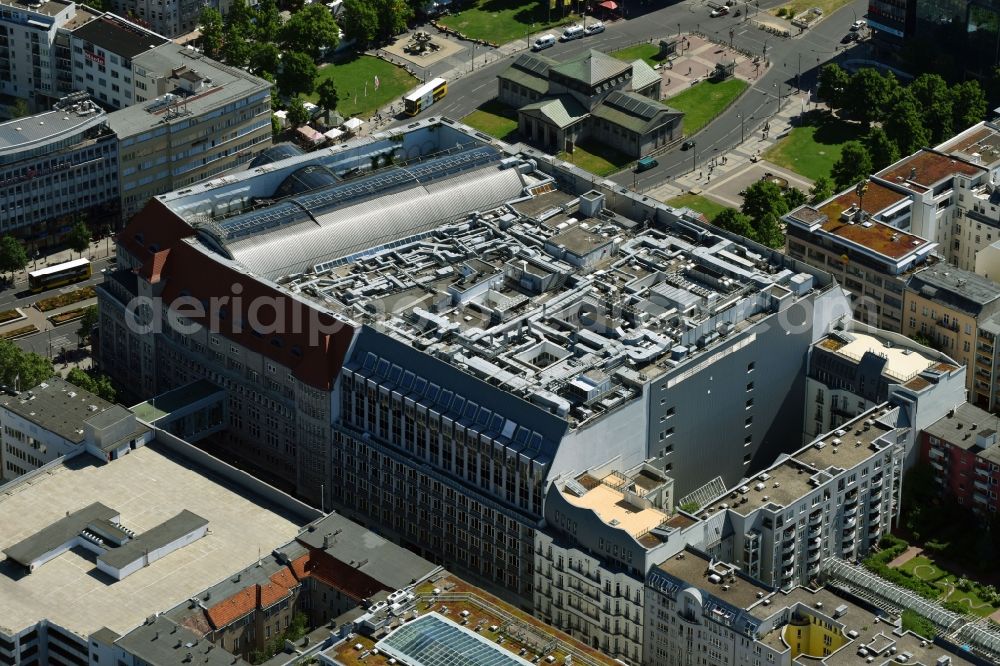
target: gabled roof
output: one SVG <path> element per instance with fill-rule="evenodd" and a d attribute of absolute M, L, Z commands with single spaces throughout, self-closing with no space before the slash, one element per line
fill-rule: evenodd
<path fill-rule="evenodd" d="M 665 116 L 683 115 L 682 113 L 637 93 L 629 92 L 613 91 L 599 104 L 591 111 L 593 116 L 638 133 L 644 133 L 661 123 Z"/>
<path fill-rule="evenodd" d="M 498 79 L 506 79 L 540 93 L 547 93 L 549 85 L 548 76 L 550 68 L 557 66 L 558 62 L 549 58 L 528 52 L 517 57 L 512 64 L 498 75 Z"/>
<path fill-rule="evenodd" d="M 629 70 L 633 65 L 592 49 L 580 57 L 552 67 L 552 71 L 556 72 L 566 77 L 583 83 L 589 86 L 595 85 L 601 82 L 619 75 Z"/>
<path fill-rule="evenodd" d="M 631 63 L 632 69 L 632 79 L 631 86 L 633 90 L 638 90 L 661 81 L 660 74 L 651 67 L 643 59 L 637 59 Z"/>
<path fill-rule="evenodd" d="M 560 128 L 565 128 L 587 117 L 588 113 L 586 109 L 570 95 L 560 95 L 546 99 L 521 107 L 519 111 L 532 115 L 540 115 Z"/>

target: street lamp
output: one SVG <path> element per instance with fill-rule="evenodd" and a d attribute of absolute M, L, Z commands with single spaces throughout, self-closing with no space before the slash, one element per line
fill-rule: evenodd
<path fill-rule="evenodd" d="M 690 143 L 693 150 L 692 172 L 696 169 L 697 154 L 697 144 L 695 140 Z"/>

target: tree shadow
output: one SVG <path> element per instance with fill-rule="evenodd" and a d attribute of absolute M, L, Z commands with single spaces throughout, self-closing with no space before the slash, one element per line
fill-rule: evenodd
<path fill-rule="evenodd" d="M 813 138 L 816 143 L 827 145 L 838 145 L 853 140 L 859 139 L 865 133 L 862 123 L 841 119 L 828 110 L 813 110 L 804 114 L 798 125 L 806 127 L 816 127 Z"/>

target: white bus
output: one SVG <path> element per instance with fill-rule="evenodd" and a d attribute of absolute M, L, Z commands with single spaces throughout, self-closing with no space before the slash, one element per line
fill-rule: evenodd
<path fill-rule="evenodd" d="M 404 110 L 407 115 L 414 116 L 441 99 L 447 94 L 447 81 L 442 78 L 436 78 L 420 86 L 408 94 L 403 98 L 404 102 Z"/>

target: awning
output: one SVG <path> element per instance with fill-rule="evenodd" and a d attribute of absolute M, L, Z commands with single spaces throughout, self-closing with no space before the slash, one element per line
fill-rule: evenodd
<path fill-rule="evenodd" d="M 606 0 L 598 5 L 600 7 L 612 11 L 618 9 L 618 4 L 612 0 Z"/>
<path fill-rule="evenodd" d="M 354 131 L 360 128 L 365 122 L 357 118 L 350 118 L 345 122 L 343 126 L 349 131 Z"/>
<path fill-rule="evenodd" d="M 324 135 L 327 139 L 334 140 L 344 135 L 345 133 L 344 131 L 334 128 L 324 133 Z"/>
<path fill-rule="evenodd" d="M 297 133 L 306 140 L 315 143 L 321 143 L 324 139 L 324 135 L 323 135 L 314 129 L 308 126 L 304 126 L 297 129 Z"/>

